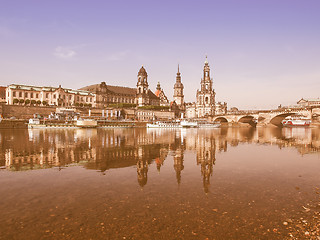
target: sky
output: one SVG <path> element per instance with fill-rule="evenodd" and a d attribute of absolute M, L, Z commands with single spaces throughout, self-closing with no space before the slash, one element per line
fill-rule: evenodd
<path fill-rule="evenodd" d="M 40 86 L 59 86 L 76 89 L 104 81 L 110 85 L 136 87 L 138 71 L 143 64 L 148 74 L 149 89 L 155 91 L 158 81 L 169 99 L 173 101 L 173 90 L 178 65 L 179 63 L 186 102 L 196 101 L 196 92 L 200 87 L 205 57 L 208 56 L 217 101 L 227 102 L 228 108 L 235 107 L 242 109 L 272 109 L 280 105 L 292 105 L 302 98 L 320 98 L 320 0 L 183 0 L 160 1 L 144 0 L 21 0 L 0 0 L 0 86 L 6 86 L 13 83 Z"/>

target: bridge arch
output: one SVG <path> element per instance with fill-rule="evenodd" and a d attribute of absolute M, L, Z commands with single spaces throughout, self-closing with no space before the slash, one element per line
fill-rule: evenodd
<path fill-rule="evenodd" d="M 215 122 L 224 123 L 228 123 L 228 122 L 227 118 L 223 117 L 218 117 L 213 121 Z"/>
<path fill-rule="evenodd" d="M 282 125 L 281 121 L 285 119 L 286 117 L 294 115 L 298 115 L 300 113 L 293 112 L 289 112 L 291 113 L 284 113 L 274 116 L 270 121 L 270 123 L 276 126 L 282 126 Z"/>
<path fill-rule="evenodd" d="M 256 126 L 257 121 L 256 121 L 255 117 L 250 115 L 245 115 L 247 116 L 243 116 L 240 118 L 238 120 L 239 123 L 246 123 L 252 126 Z"/>

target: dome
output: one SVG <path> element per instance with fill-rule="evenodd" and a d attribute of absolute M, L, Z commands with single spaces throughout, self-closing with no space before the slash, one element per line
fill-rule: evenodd
<path fill-rule="evenodd" d="M 144 67 L 142 66 L 139 71 L 138 74 L 138 76 L 147 76 L 147 73 Z"/>

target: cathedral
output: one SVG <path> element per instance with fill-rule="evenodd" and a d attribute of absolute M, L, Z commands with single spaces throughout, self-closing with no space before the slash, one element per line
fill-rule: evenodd
<path fill-rule="evenodd" d="M 226 113 L 227 109 L 227 104 L 219 102 L 216 104 L 215 97 L 216 94 L 213 88 L 213 80 L 210 75 L 210 69 L 208 61 L 206 56 L 205 64 L 204 62 L 203 76 L 200 83 L 200 89 L 197 90 L 196 97 L 196 102 L 187 104 L 186 109 L 186 118 L 201 118 Z"/>
<path fill-rule="evenodd" d="M 213 80 L 210 76 L 210 68 L 208 63 L 207 56 L 205 62 L 205 63 L 203 71 L 203 77 L 201 80 L 201 86 L 200 90 L 197 90 L 196 99 L 197 99 L 196 106 L 196 113 L 197 117 L 203 117 L 211 115 L 214 115 L 215 111 L 215 93 L 213 87 Z"/>

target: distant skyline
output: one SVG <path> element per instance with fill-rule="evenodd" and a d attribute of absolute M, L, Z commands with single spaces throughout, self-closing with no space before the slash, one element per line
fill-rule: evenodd
<path fill-rule="evenodd" d="M 207 54 L 217 101 L 228 102 L 228 108 L 235 107 L 242 109 L 267 109 L 276 108 L 279 104 L 286 105 L 294 104 L 301 98 L 320 98 L 320 0 L 245 0 L 153 1 L 139 0 L 135 1 L 75 0 L 66 1 L 60 0 L 51 1 L 35 0 L 2 0 L 0 11 L 0 86 L 6 86 L 12 83 L 34 85 L 72 88 L 76 89 L 104 81 L 110 85 L 135 87 L 137 82 L 137 73 L 143 64 L 148 74 L 149 88 L 154 92 L 158 81 L 169 99 L 173 101 L 173 88 L 179 63 L 186 102 L 196 101 L 196 92 L 199 88 L 205 59 Z"/>

